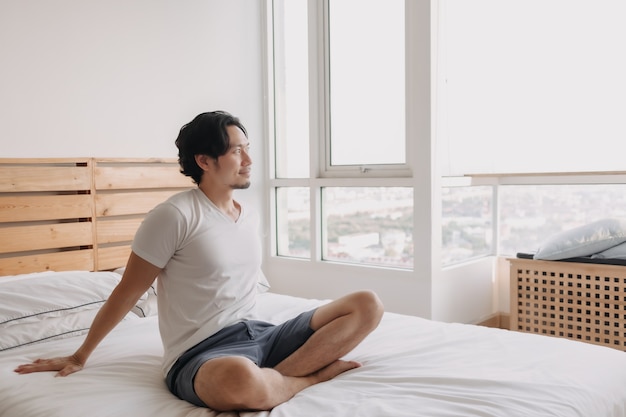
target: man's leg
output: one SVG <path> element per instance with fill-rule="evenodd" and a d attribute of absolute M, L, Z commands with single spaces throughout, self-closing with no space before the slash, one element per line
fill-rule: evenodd
<path fill-rule="evenodd" d="M 368 291 L 360 291 L 338 299 L 318 308 L 312 316 L 310 326 L 315 332 L 308 341 L 291 355 L 274 367 L 275 370 L 286 376 L 307 376 L 333 363 L 356 347 L 362 340 L 378 326 L 384 311 L 383 306 L 375 293 Z"/>
<path fill-rule="evenodd" d="M 315 373 L 302 377 L 285 376 L 271 368 L 261 368 L 246 357 L 229 356 L 212 359 L 204 363 L 197 372 L 194 382 L 194 387 L 196 394 L 209 408 L 219 411 L 244 410 L 269 410 L 293 397 L 297 393 L 312 385 L 329 380 L 341 373 L 358 365 L 352 362 L 337 361 Z"/>
<path fill-rule="evenodd" d="M 286 401 L 305 388 L 314 384 L 326 381 L 350 369 L 360 366 L 357 362 L 338 360 L 359 344 L 379 324 L 383 311 L 382 304 L 376 295 L 369 291 L 361 291 L 348 295 L 318 308 L 311 318 L 310 326 L 315 332 L 303 346 L 273 368 L 260 368 L 248 359 L 240 357 L 223 357 L 209 360 L 200 367 L 194 381 L 194 389 L 199 398 L 209 407 L 220 411 L 245 409 L 266 410 Z"/>

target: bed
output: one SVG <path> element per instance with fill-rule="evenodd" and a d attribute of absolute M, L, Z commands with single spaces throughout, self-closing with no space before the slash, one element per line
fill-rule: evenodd
<path fill-rule="evenodd" d="M 456 323 L 446 323 L 386 312 L 380 326 L 345 358 L 361 361 L 363 366 L 345 373 L 328 382 L 312 386 L 269 412 L 220 413 L 191 405 L 172 396 L 164 385 L 160 365 L 162 348 L 158 332 L 154 293 L 149 289 L 137 305 L 91 356 L 86 369 L 64 378 L 56 378 L 50 373 L 18 375 L 12 371 L 17 365 L 44 356 L 66 355 L 80 345 L 92 316 L 120 277 L 114 270 L 124 265 L 130 239 L 144 212 L 166 195 L 191 185 L 186 181 L 167 182 L 163 179 L 177 169 L 172 161 L 86 160 L 0 160 L 0 396 L 0 417 L 148 416 L 152 417 L 213 416 L 277 417 L 314 416 L 352 417 L 421 416 L 539 416 L 626 417 L 626 357 L 622 350 L 567 339 Z M 277 323 L 328 300 L 305 299 L 269 292 L 259 293 L 259 318 Z M 147 171 L 163 172 L 162 180 L 153 181 Z"/>

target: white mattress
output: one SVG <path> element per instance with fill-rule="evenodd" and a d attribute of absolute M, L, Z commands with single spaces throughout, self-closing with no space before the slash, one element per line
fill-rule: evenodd
<path fill-rule="evenodd" d="M 539 416 L 626 417 L 626 354 L 617 350 L 566 340 L 468 325 L 439 323 L 414 317 L 386 313 L 380 327 L 346 357 L 363 362 L 363 366 L 345 373 L 330 381 L 310 387 L 270 412 L 241 412 L 242 417 L 273 417 L 330 416 L 334 417 L 469 416 Z M 93 354 L 85 370 L 64 378 L 55 378 L 52 373 L 18 375 L 13 372 L 15 366 L 38 358 L 69 354 L 80 344 L 82 336 L 29 346 L 0 353 L 0 417 L 57 417 L 148 416 L 153 417 L 234 416 L 238 413 L 216 413 L 207 409 L 195 407 L 174 397 L 166 389 L 160 370 L 162 348 L 155 317 L 124 321 L 107 337 Z M 271 294 L 265 294 L 260 297 L 262 319 L 278 323 L 321 302 Z"/>

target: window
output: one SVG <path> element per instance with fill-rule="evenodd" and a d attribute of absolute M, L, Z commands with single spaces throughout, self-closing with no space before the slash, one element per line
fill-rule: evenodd
<path fill-rule="evenodd" d="M 277 255 L 299 258 L 309 258 L 311 254 L 311 220 L 309 190 L 307 187 L 276 187 L 276 208 L 278 221 L 276 230 L 277 250 Z"/>
<path fill-rule="evenodd" d="M 327 168 L 350 165 L 364 166 L 373 165 L 406 164 L 405 131 L 405 83 L 404 0 L 333 0 L 328 2 L 328 16 L 329 26 L 328 35 L 330 100 L 328 104 L 330 133 L 328 139 Z"/>
<path fill-rule="evenodd" d="M 274 49 L 274 82 L 275 90 L 274 94 L 275 118 L 275 177 L 280 178 L 307 178 L 309 174 L 309 97 L 308 90 L 309 64 L 307 47 L 308 37 L 308 29 L 307 0 L 273 1 L 274 10 L 273 15 L 276 34 L 273 45 Z"/>
<path fill-rule="evenodd" d="M 335 261 L 346 261 L 371 265 L 392 266 L 411 268 L 413 264 L 412 236 L 413 232 L 413 190 L 408 187 L 325 187 L 323 191 L 324 237 L 323 242 L 324 246 L 323 259 Z"/>
<path fill-rule="evenodd" d="M 442 175 L 458 175 L 483 173 L 578 172 L 624 170 L 623 159 L 619 152 L 610 152 L 626 135 L 626 120 L 623 116 L 626 93 L 626 61 L 623 57 L 626 35 L 626 2 L 611 0 L 553 0 L 549 1 L 533 0 L 439 0 L 438 93 L 440 122 L 438 127 Z"/>
<path fill-rule="evenodd" d="M 544 240 L 556 233 L 609 217 L 619 217 L 626 218 L 626 184 L 569 184 L 565 185 L 500 185 L 500 226 L 499 230 L 500 242 L 499 254 L 513 256 L 519 252 L 535 252 Z"/>
<path fill-rule="evenodd" d="M 626 62 L 620 55 L 626 35 L 626 3 L 612 0 L 551 1 L 529 0 L 439 0 L 436 14 L 421 2 L 397 0 L 272 0 L 272 123 L 274 142 L 272 187 L 276 255 L 320 262 L 344 262 L 411 269 L 414 262 L 413 239 L 427 235 L 421 232 L 441 220 L 442 265 L 450 265 L 488 255 L 529 250 L 550 230 L 563 229 L 584 220 L 576 211 L 584 208 L 588 221 L 617 214 L 617 206 L 608 203 L 593 209 L 584 202 L 575 206 L 567 205 L 581 195 L 611 195 L 618 200 L 626 175 L 619 152 L 612 152 L 626 134 L 626 123 L 620 113 L 626 96 Z M 427 188 L 442 177 L 464 176 L 471 179 L 468 187 Z M 432 149 L 414 149 L 411 142 L 432 135 L 437 140 Z M 418 37 L 426 38 L 426 24 L 416 25 L 418 19 L 423 23 L 436 20 L 437 34 L 420 44 Z M 415 103 L 428 94 L 433 94 L 430 112 L 420 112 Z M 433 70 L 435 86 L 420 85 L 421 75 Z M 415 125 L 427 126 L 418 136 L 408 137 Z M 414 163 L 425 154 L 434 165 Z M 606 183 L 595 174 L 606 177 L 609 171 L 615 171 Z M 396 215 L 403 225 L 389 226 Z M 429 242 L 420 240 L 420 256 Z"/>
<path fill-rule="evenodd" d="M 626 3 L 612 0 L 551 1 L 531 0 L 440 0 L 438 14 L 438 155 L 442 174 L 446 176 L 474 176 L 473 184 L 494 184 L 498 198 L 493 200 L 495 228 L 498 244 L 491 252 L 513 257 L 518 252 L 533 252 L 551 234 L 607 217 L 626 215 L 622 209 L 625 191 L 622 158 L 615 146 L 626 134 L 626 123 L 620 114 L 626 95 L 626 63 L 621 52 L 626 38 Z M 455 237 L 448 225 L 459 222 L 472 210 L 473 200 L 452 202 L 460 214 L 454 216 L 447 212 L 449 194 L 444 189 L 443 238 L 444 261 L 452 262 L 460 248 L 446 245 Z M 479 242 L 471 244 L 478 250 Z"/>
<path fill-rule="evenodd" d="M 493 254 L 494 250 L 493 245 L 493 219 L 493 186 L 468 186 L 466 187 L 443 187 L 442 192 L 442 266 L 448 266 L 476 258 Z"/>
<path fill-rule="evenodd" d="M 314 2 L 303 0 L 273 0 L 271 10 L 273 39 L 272 58 L 274 161 L 274 176 L 271 180 L 274 198 L 276 256 L 284 257 L 408 269 L 413 267 L 413 189 L 406 184 L 410 174 L 405 124 L 405 49 L 404 0 L 329 0 Z"/>

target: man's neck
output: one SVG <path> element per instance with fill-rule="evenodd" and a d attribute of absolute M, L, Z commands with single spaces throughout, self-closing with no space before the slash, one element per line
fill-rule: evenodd
<path fill-rule="evenodd" d="M 214 188 L 199 186 L 200 189 L 215 206 L 226 215 L 235 221 L 238 219 L 241 211 L 241 207 L 233 198 L 233 189 L 221 190 L 217 190 Z"/>

